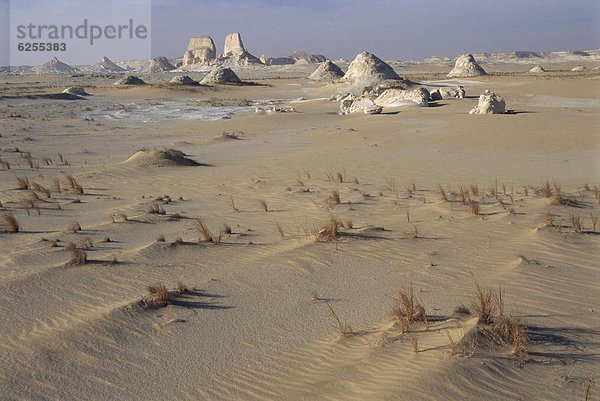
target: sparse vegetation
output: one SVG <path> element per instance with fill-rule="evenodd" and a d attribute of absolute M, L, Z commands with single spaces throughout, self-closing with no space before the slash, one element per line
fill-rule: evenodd
<path fill-rule="evenodd" d="M 352 330 L 351 326 L 350 326 L 342 321 L 333 308 L 330 304 L 329 302 L 325 301 L 325 302 L 328 307 L 328 308 L 336 323 L 336 325 L 339 335 L 343 337 L 353 334 L 353 330 Z"/>
<path fill-rule="evenodd" d="M 283 239 L 285 238 L 284 228 L 282 224 L 278 222 L 275 224 L 276 229 L 279 234 L 282 240 Z"/>
<path fill-rule="evenodd" d="M 15 178 L 17 182 L 17 186 L 16 189 L 19 190 L 27 190 L 31 189 L 30 183 L 28 178 L 26 177 L 21 177 L 17 176 Z"/>
<path fill-rule="evenodd" d="M 262 210 L 265 210 L 263 211 L 267 212 L 269 211 L 267 203 L 265 199 L 260 199 L 259 202 L 259 204 Z"/>
<path fill-rule="evenodd" d="M 9 213 L 4 213 L 0 214 L 0 221 L 2 224 L 2 231 L 9 233 L 16 233 L 20 231 L 20 226 L 18 221 L 13 214 Z"/>
<path fill-rule="evenodd" d="M 415 322 L 420 321 L 428 328 L 428 321 L 425 309 L 421 304 L 415 301 L 412 282 L 408 287 L 400 289 L 397 296 L 394 300 L 394 305 L 392 310 L 392 314 L 399 326 L 401 333 L 405 333 L 409 330 L 411 325 Z"/>
<path fill-rule="evenodd" d="M 147 290 L 149 294 L 144 300 L 144 301 L 148 308 L 155 309 L 161 308 L 167 306 L 169 301 L 169 293 L 167 289 L 164 284 L 148 285 Z"/>
<path fill-rule="evenodd" d="M 471 200 L 469 202 L 469 206 L 470 214 L 473 215 L 479 215 L 480 213 L 480 206 L 478 202 Z"/>
<path fill-rule="evenodd" d="M 73 247 L 70 248 L 70 255 L 69 265 L 82 265 L 86 263 L 87 263 L 87 253 L 84 251 L 73 246 Z"/>
<path fill-rule="evenodd" d="M 84 192 L 82 187 L 72 175 L 65 175 L 69 188 L 78 194 L 83 194 Z"/>
<path fill-rule="evenodd" d="M 440 199 L 441 200 L 445 202 L 448 202 L 448 197 L 445 190 L 444 189 L 441 185 L 438 185 L 438 191 Z"/>
<path fill-rule="evenodd" d="M 239 209 L 237 208 L 234 200 L 233 197 L 230 197 L 228 204 L 233 211 L 237 213 L 238 211 L 239 213 Z"/>
<path fill-rule="evenodd" d="M 79 223 L 75 222 L 74 223 L 70 225 L 65 229 L 65 233 L 76 233 L 80 231 L 82 229 Z"/>
<path fill-rule="evenodd" d="M 213 237 L 208 227 L 204 222 L 202 218 L 198 218 L 196 222 L 196 227 L 198 231 L 199 235 L 200 242 L 211 242 L 213 241 Z"/>
<path fill-rule="evenodd" d="M 590 216 L 592 225 L 592 231 L 594 232 L 596 231 L 596 227 L 598 222 L 598 215 L 594 215 L 594 213 L 592 212 L 590 212 Z"/>
<path fill-rule="evenodd" d="M 165 209 L 156 202 L 153 202 L 148 206 L 147 213 L 152 214 L 157 214 L 162 215 L 166 214 L 166 213 Z"/>
<path fill-rule="evenodd" d="M 546 180 L 545 183 L 542 184 L 541 192 L 542 192 L 545 198 L 550 198 L 552 195 L 552 189 L 550 184 L 548 180 Z"/>
<path fill-rule="evenodd" d="M 583 232 L 583 225 L 581 221 L 581 216 L 572 215 L 570 216 L 571 228 L 571 232 L 575 233 L 580 234 Z"/>

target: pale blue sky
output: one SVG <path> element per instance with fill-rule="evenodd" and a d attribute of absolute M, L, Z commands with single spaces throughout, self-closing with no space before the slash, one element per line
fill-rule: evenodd
<path fill-rule="evenodd" d="M 600 0 L 427 0 L 309 0 L 303 1 L 273 0 L 152 0 L 152 56 L 164 55 L 170 57 L 182 56 L 190 36 L 208 34 L 212 36 L 220 53 L 226 33 L 240 31 L 249 51 L 256 55 L 283 56 L 297 50 L 323 54 L 331 58 L 351 58 L 360 51 L 368 50 L 385 59 L 418 59 L 434 55 L 453 57 L 462 52 L 491 52 L 511 50 L 581 50 L 600 47 Z M 7 49 L 8 0 L 0 0 L 0 64 L 5 64 Z M 116 60 L 130 58 L 127 49 L 117 49 L 108 56 Z M 125 4 L 128 0 L 84 0 L 89 4 Z M 103 54 L 86 54 L 79 56 L 95 60 Z M 74 64 L 83 60 L 64 60 Z"/>

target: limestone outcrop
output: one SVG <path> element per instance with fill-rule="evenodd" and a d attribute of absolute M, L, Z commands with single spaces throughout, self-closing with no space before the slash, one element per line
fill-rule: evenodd
<path fill-rule="evenodd" d="M 171 64 L 169 60 L 165 57 L 157 57 L 152 59 L 149 67 L 149 71 L 153 73 L 161 72 L 170 71 L 174 70 L 176 67 Z"/>
<path fill-rule="evenodd" d="M 235 65 L 262 64 L 261 60 L 248 52 L 244 46 L 240 33 L 229 33 L 225 40 L 224 51 L 219 60 L 224 64 Z"/>
<path fill-rule="evenodd" d="M 357 55 L 356 57 L 349 66 L 347 71 L 342 79 L 348 81 L 365 85 L 372 85 L 378 82 L 386 80 L 401 80 L 400 76 L 394 71 L 392 67 L 371 53 L 364 52 Z"/>
<path fill-rule="evenodd" d="M 470 54 L 464 54 L 457 57 L 454 68 L 447 75 L 447 77 L 452 78 L 460 78 L 481 76 L 486 74 L 485 70 L 477 63 L 474 57 Z"/>
<path fill-rule="evenodd" d="M 49 61 L 39 66 L 34 68 L 34 71 L 38 74 L 54 74 L 71 73 L 75 72 L 75 69 L 65 63 L 58 60 L 58 58 L 54 57 Z"/>
<path fill-rule="evenodd" d="M 203 64 L 208 64 L 216 59 L 216 48 L 212 38 L 207 35 L 192 37 L 189 41 L 187 49 L 183 57 L 182 65 Z"/>
<path fill-rule="evenodd" d="M 547 71 L 541 66 L 539 65 L 537 65 L 535 66 L 529 70 L 529 73 L 543 73 Z"/>
<path fill-rule="evenodd" d="M 313 73 L 308 76 L 308 79 L 319 81 L 331 81 L 339 79 L 343 77 L 344 73 L 341 68 L 331 61 L 327 60 L 321 64 Z"/>
<path fill-rule="evenodd" d="M 238 84 L 242 82 L 235 72 L 229 68 L 223 67 L 218 67 L 209 72 L 200 82 L 202 84 Z"/>
<path fill-rule="evenodd" d="M 362 97 L 354 98 L 354 96 L 347 96 L 341 101 L 340 108 L 338 114 L 342 115 L 346 115 L 358 113 L 367 114 L 380 114 L 383 108 L 377 105 L 368 97 Z"/>
<path fill-rule="evenodd" d="M 104 56 L 101 60 L 92 67 L 93 70 L 99 72 L 121 72 L 125 71 L 123 68 L 117 65 L 111 61 L 108 57 Z"/>
<path fill-rule="evenodd" d="M 187 75 L 179 75 L 172 78 L 169 82 L 172 84 L 178 85 L 197 86 L 200 84 Z"/>
<path fill-rule="evenodd" d="M 140 78 L 135 76 L 133 76 L 129 75 L 120 79 L 113 84 L 116 85 L 144 85 L 147 83 Z"/>
<path fill-rule="evenodd" d="M 488 90 L 487 90 L 480 95 L 480 96 L 476 107 L 469 111 L 469 114 L 502 114 L 506 112 L 505 107 L 505 99 L 502 97 Z"/>
<path fill-rule="evenodd" d="M 80 87 L 68 87 L 62 91 L 64 92 L 62 93 L 85 97 L 86 96 L 90 96 L 90 94 L 86 92 L 84 88 Z"/>
<path fill-rule="evenodd" d="M 427 107 L 430 94 L 428 90 L 424 88 L 418 88 L 416 89 L 407 90 L 395 89 L 387 89 L 378 97 L 373 101 L 377 106 L 384 107 L 398 107 L 414 105 L 422 107 Z"/>

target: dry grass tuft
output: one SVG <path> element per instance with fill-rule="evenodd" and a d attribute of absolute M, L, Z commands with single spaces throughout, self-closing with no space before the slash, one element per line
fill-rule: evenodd
<path fill-rule="evenodd" d="M 71 256 L 69 261 L 69 265 L 84 265 L 87 261 L 87 253 L 84 251 L 80 249 L 73 247 L 69 247 Z"/>
<path fill-rule="evenodd" d="M 339 229 L 342 225 L 341 221 L 335 216 L 331 214 L 327 223 L 320 229 L 315 233 L 315 237 L 316 241 L 333 241 L 337 239 L 339 235 Z"/>
<path fill-rule="evenodd" d="M 283 239 L 285 238 L 285 234 L 283 225 L 281 223 L 277 222 L 275 225 L 276 229 L 279 234 L 282 240 Z"/>
<path fill-rule="evenodd" d="M 263 211 L 267 212 L 269 211 L 267 203 L 265 199 L 260 199 L 259 202 L 258 202 L 262 210 L 265 210 Z"/>
<path fill-rule="evenodd" d="M 448 202 L 448 197 L 445 190 L 444 189 L 441 185 L 438 185 L 438 191 L 440 199 L 441 200 L 445 202 Z"/>
<path fill-rule="evenodd" d="M 493 315 L 496 309 L 496 306 L 494 302 L 494 294 L 492 289 L 486 286 L 482 286 L 475 280 L 476 294 L 476 302 L 472 306 L 471 311 L 472 309 L 474 315 L 478 317 L 479 323 L 488 324 L 493 323 Z"/>
<path fill-rule="evenodd" d="M 232 234 L 232 230 L 231 226 L 225 223 L 225 224 L 222 225 L 221 229 L 221 233 L 225 235 L 229 236 Z"/>
<path fill-rule="evenodd" d="M 596 231 L 596 227 L 598 222 L 598 215 L 594 215 L 593 212 L 590 212 L 590 216 L 592 224 L 592 231 L 594 232 Z"/>
<path fill-rule="evenodd" d="M 541 191 L 543 194 L 545 198 L 550 198 L 552 195 L 552 189 L 550 184 L 548 180 L 546 180 L 545 183 L 542 184 Z"/>
<path fill-rule="evenodd" d="M 160 234 L 155 238 L 155 242 L 165 242 L 166 240 L 165 236 L 162 234 Z"/>
<path fill-rule="evenodd" d="M 148 285 L 146 290 L 150 293 L 144 300 L 146 306 L 152 309 L 156 309 L 168 306 L 169 297 L 169 293 L 167 289 L 164 284 Z"/>
<path fill-rule="evenodd" d="M 15 233 L 19 232 L 20 228 L 20 226 L 17 220 L 12 213 L 3 213 L 1 214 L 0 215 L 0 221 L 2 224 L 2 231 L 9 233 Z"/>
<path fill-rule="evenodd" d="M 469 202 L 469 206 L 470 214 L 473 215 L 479 215 L 480 213 L 480 206 L 478 202 L 471 200 Z"/>
<path fill-rule="evenodd" d="M 79 223 L 75 222 L 74 223 L 70 225 L 65 229 L 65 233 L 76 233 L 80 231 L 82 229 Z"/>
<path fill-rule="evenodd" d="M 575 233 L 580 234 L 583 232 L 583 225 L 581 221 L 581 216 L 572 215 L 570 216 L 571 228 L 571 232 Z"/>
<path fill-rule="evenodd" d="M 27 190 L 31 189 L 31 186 L 28 178 L 26 177 L 21 177 L 17 176 L 15 178 L 17 182 L 17 190 Z"/>
<path fill-rule="evenodd" d="M 455 355 L 471 358 L 475 354 L 477 347 L 477 343 L 474 336 L 469 343 L 467 342 L 463 333 L 462 340 L 457 342 L 453 338 L 448 331 L 447 334 L 449 341 L 450 354 L 454 356 Z"/>
<path fill-rule="evenodd" d="M 337 329 L 340 336 L 344 337 L 350 335 L 354 333 L 351 327 L 347 324 L 342 321 L 337 314 L 329 302 L 325 301 L 328 307 L 330 312 L 334 319 L 335 320 Z"/>
<path fill-rule="evenodd" d="M 471 184 L 470 187 L 471 194 L 474 196 L 478 196 L 479 194 L 479 188 L 477 184 Z"/>
<path fill-rule="evenodd" d="M 234 200 L 233 197 L 230 197 L 228 204 L 233 211 L 237 213 L 238 211 L 239 213 L 239 209 L 237 208 Z"/>
<path fill-rule="evenodd" d="M 198 231 L 199 235 L 200 242 L 213 242 L 214 239 L 208 227 L 204 222 L 202 218 L 199 217 L 196 222 L 196 227 Z"/>
<path fill-rule="evenodd" d="M 403 288 L 398 291 L 398 296 L 394 300 L 394 305 L 392 311 L 392 315 L 397 322 L 402 333 L 406 333 L 414 322 L 421 321 L 428 328 L 428 322 L 426 312 L 424 307 L 414 299 L 413 286 L 411 282 L 407 288 Z"/>
<path fill-rule="evenodd" d="M 175 290 L 175 293 L 179 295 L 188 293 L 189 292 L 189 288 L 187 286 L 180 282 L 179 281 Z"/>
<path fill-rule="evenodd" d="M 585 384 L 584 393 L 584 399 L 585 401 L 589 401 L 591 396 L 591 388 L 593 387 L 594 383 L 594 379 L 588 379 L 590 380 L 586 380 Z"/>
<path fill-rule="evenodd" d="M 82 187 L 81 186 L 72 175 L 65 175 L 69 188 L 78 194 L 83 194 L 84 192 Z"/>
<path fill-rule="evenodd" d="M 418 334 L 411 334 L 410 336 L 410 340 L 413 348 L 413 352 L 416 353 L 420 352 L 419 351 L 418 340 Z"/>
<path fill-rule="evenodd" d="M 331 205 L 332 204 L 341 204 L 341 200 L 339 192 L 340 191 L 334 190 L 327 199 L 327 203 Z"/>
<path fill-rule="evenodd" d="M 156 202 L 152 202 L 148 207 L 147 213 L 152 214 L 157 214 L 162 215 L 166 214 L 166 213 L 165 209 Z"/>

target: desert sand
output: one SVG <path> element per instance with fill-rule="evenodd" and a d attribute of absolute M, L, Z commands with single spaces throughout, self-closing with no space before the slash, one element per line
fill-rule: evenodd
<path fill-rule="evenodd" d="M 531 64 L 483 64 L 488 76 L 446 79 L 452 64 L 392 64 L 399 75 L 427 89 L 461 85 L 466 93 L 465 99 L 441 99 L 423 107 L 401 107 L 373 115 L 338 115 L 338 85 L 306 79 L 318 65 L 234 69 L 246 85 L 189 86 L 168 84 L 177 73 L 139 74 L 147 86 L 113 86 L 119 76 L 3 75 L 0 86 L 0 214 L 17 218 L 18 233 L 5 221 L 0 234 L 0 400 L 584 400 L 586 388 L 596 400 L 600 391 L 588 383 L 598 376 L 600 345 L 600 226 L 593 222 L 600 213 L 600 99 L 600 80 L 593 61 L 583 73 L 569 71 L 582 61 L 546 64 L 547 73 L 530 74 Z M 505 317 L 509 315 L 526 342 L 499 341 L 477 315 L 476 285 L 504 293 Z M 400 290 L 410 291 L 428 316 L 404 323 L 396 308 Z M 504 97 L 507 114 L 469 115 L 486 89 Z M 91 96 L 85 98 L 57 96 L 66 87 L 83 87 Z M 165 304 L 146 288 L 162 285 L 169 291 Z M 185 72 L 198 83 L 207 72 Z M 255 112 L 256 108 L 280 108 L 291 112 Z M 335 62 L 345 71 L 349 63 Z"/>

